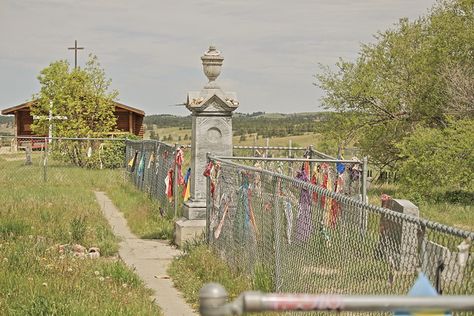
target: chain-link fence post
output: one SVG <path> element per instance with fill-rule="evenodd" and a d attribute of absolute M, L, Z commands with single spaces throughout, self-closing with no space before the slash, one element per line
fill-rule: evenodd
<path fill-rule="evenodd" d="M 367 179 L 368 163 L 368 159 L 366 155 L 363 159 L 362 172 L 362 189 L 361 187 L 362 195 L 362 201 L 363 203 L 367 203 L 368 202 L 367 195 Z"/>
<path fill-rule="evenodd" d="M 314 152 L 314 148 L 313 145 L 310 145 L 309 148 L 309 157 L 307 158 L 312 159 L 314 155 L 313 156 Z M 313 164 L 315 163 L 311 162 L 309 164 L 310 167 L 309 174 L 307 175 L 310 180 L 311 178 L 311 174 L 313 170 Z"/>
<path fill-rule="evenodd" d="M 275 176 L 273 176 L 273 183 L 274 181 L 273 190 L 273 220 L 274 230 L 273 232 L 274 236 L 274 240 L 275 246 L 274 244 L 275 254 L 275 280 L 274 284 L 275 286 L 274 290 L 279 292 L 281 285 L 281 243 L 280 239 L 281 233 L 281 224 L 280 213 L 281 215 L 280 207 L 279 186 L 279 179 Z"/>

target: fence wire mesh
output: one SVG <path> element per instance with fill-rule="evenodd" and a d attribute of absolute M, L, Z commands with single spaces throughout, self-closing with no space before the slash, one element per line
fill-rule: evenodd
<path fill-rule="evenodd" d="M 224 159 L 240 164 L 270 171 L 291 177 L 295 177 L 303 170 L 308 179 L 311 183 L 331 191 L 354 197 L 360 200 L 362 196 L 363 182 L 368 182 L 363 176 L 363 162 L 359 160 L 341 160 L 337 163 L 335 159 L 319 158 L 315 159 L 297 158 L 276 158 L 254 157 L 227 157 Z"/>
<path fill-rule="evenodd" d="M 187 189 L 183 182 L 189 169 L 189 157 L 190 153 L 185 146 L 174 146 L 153 140 L 148 140 L 138 141 L 128 140 L 126 143 L 126 159 L 127 163 L 126 170 L 131 180 L 137 188 L 145 192 L 153 199 L 159 202 L 161 215 L 165 214 L 171 217 L 177 217 L 181 216 L 181 204 L 185 198 L 183 191 Z M 181 163 L 176 163 L 178 149 L 182 154 L 182 159 Z"/>
<path fill-rule="evenodd" d="M 233 268 L 246 274 L 252 281 L 255 288 L 268 292 L 311 293 L 326 294 L 390 295 L 407 294 L 421 270 L 436 287 L 439 293 L 451 295 L 474 295 L 474 258 L 469 246 L 474 233 L 461 230 L 361 202 L 341 194 L 332 192 L 310 183 L 303 178 L 296 178 L 214 157 L 211 157 L 207 217 L 207 236 L 210 246 Z"/>

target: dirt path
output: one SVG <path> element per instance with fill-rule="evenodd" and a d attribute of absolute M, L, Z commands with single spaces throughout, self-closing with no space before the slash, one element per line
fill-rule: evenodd
<path fill-rule="evenodd" d="M 166 271 L 170 263 L 174 257 L 180 254 L 179 250 L 169 246 L 167 241 L 153 240 L 144 240 L 137 237 L 131 232 L 123 215 L 114 205 L 104 192 L 95 192 L 96 197 L 105 216 L 113 229 L 115 235 L 121 238 L 119 254 L 126 264 L 135 268 L 137 273 L 144 281 L 148 287 L 152 289 L 155 293 L 153 297 L 166 316 L 186 316 L 197 315 L 184 300 L 181 295 L 173 286 L 172 282 L 169 278 Z"/>

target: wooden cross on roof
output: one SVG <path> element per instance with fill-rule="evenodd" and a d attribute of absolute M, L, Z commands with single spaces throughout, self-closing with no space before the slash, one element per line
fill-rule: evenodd
<path fill-rule="evenodd" d="M 78 47 L 77 44 L 77 40 L 75 40 L 75 46 L 73 47 L 69 47 L 68 50 L 74 50 L 75 52 L 75 67 L 74 67 L 76 70 L 77 66 L 77 52 L 78 50 L 82 50 L 85 48 L 83 47 Z"/>

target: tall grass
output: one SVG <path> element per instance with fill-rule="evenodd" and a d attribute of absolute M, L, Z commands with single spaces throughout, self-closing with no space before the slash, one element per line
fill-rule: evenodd
<path fill-rule="evenodd" d="M 450 201 L 446 201 L 440 200 L 436 201 L 432 201 L 424 199 L 419 199 L 417 200 L 411 200 L 414 204 L 418 206 L 420 211 L 420 217 L 452 226 L 465 230 L 474 231 L 474 204 L 465 202 L 454 203 Z M 396 199 L 410 199 L 410 197 L 402 193 L 399 186 L 396 184 L 393 183 L 389 184 L 372 184 L 368 192 L 370 204 L 381 205 L 381 194 L 387 194 Z"/>
<path fill-rule="evenodd" d="M 122 262 L 115 257 L 118 249 L 118 244 L 95 199 L 94 190 L 112 191 L 121 185 L 121 171 L 101 170 L 88 170 L 52 164 L 48 169 L 48 182 L 42 182 L 43 170 L 35 154 L 34 164 L 26 167 L 22 161 L 8 161 L 0 159 L 0 310 L 7 315 L 68 315 L 72 314 L 97 315 L 156 315 L 160 309 L 150 301 L 151 292 L 145 288 L 141 280 Z M 79 258 L 67 253 L 60 253 L 58 245 L 79 243 L 86 247 L 99 247 L 102 257 L 96 260 Z"/>
<path fill-rule="evenodd" d="M 175 285 L 183 294 L 185 299 L 193 308 L 197 309 L 199 305 L 199 291 L 204 284 L 210 282 L 216 282 L 222 284 L 228 292 L 230 300 L 236 298 L 241 292 L 251 289 L 251 280 L 235 272 L 210 249 L 203 243 L 197 243 L 190 247 L 185 245 L 187 252 L 173 261 L 168 272 L 172 278 Z"/>
<path fill-rule="evenodd" d="M 160 204 L 151 200 L 147 195 L 135 188 L 130 182 L 121 183 L 107 190 L 109 197 L 113 200 L 115 204 L 124 214 L 130 228 L 133 232 L 141 238 L 152 239 L 172 239 L 173 235 L 173 220 L 170 216 L 165 214 L 167 212 L 160 212 Z"/>

